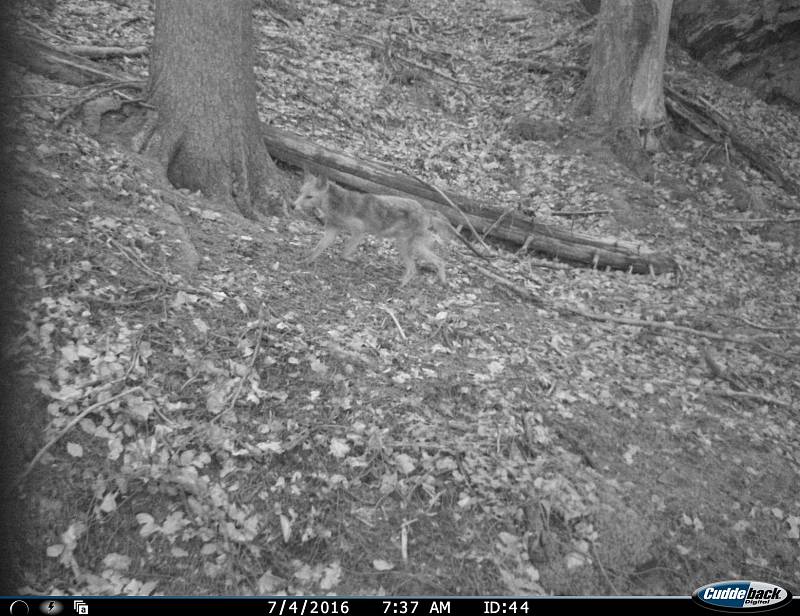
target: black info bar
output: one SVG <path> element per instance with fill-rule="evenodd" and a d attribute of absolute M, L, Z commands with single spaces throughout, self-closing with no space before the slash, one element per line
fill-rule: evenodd
<path fill-rule="evenodd" d="M 410 616 L 446 615 L 451 616 L 473 615 L 504 616 L 544 616 L 550 614 L 564 614 L 568 609 L 587 614 L 597 609 L 610 610 L 615 614 L 641 614 L 652 609 L 665 609 L 671 613 L 690 614 L 714 614 L 686 597 L 285 597 L 98 597 L 94 596 L 74 597 L 44 597 L 22 596 L 1 598 L 10 616 L 94 616 L 111 614 L 123 616 L 156 616 L 160 613 L 169 614 L 215 615 L 270 616 L 357 616 L 365 615 Z"/>

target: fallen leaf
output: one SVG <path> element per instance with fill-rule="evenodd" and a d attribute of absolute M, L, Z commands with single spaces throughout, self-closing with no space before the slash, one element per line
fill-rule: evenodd
<path fill-rule="evenodd" d="M 403 473 L 407 475 L 411 473 L 415 469 L 415 464 L 412 458 L 408 454 L 401 453 L 396 456 L 395 461 L 398 467 Z"/>
<path fill-rule="evenodd" d="M 124 571 L 128 569 L 131 563 L 131 557 L 116 553 L 110 553 L 103 558 L 103 562 L 104 566 L 120 571 Z"/>
<path fill-rule="evenodd" d="M 376 570 L 381 571 L 386 571 L 394 569 L 394 564 L 391 563 L 385 560 L 379 559 L 375 559 L 373 562 L 373 566 Z"/>
<path fill-rule="evenodd" d="M 323 575 L 319 583 L 321 590 L 330 590 L 336 586 L 340 582 L 342 571 L 339 562 L 337 561 L 328 566 L 324 570 Z"/>
<path fill-rule="evenodd" d="M 350 447 L 347 442 L 340 438 L 334 437 L 331 441 L 329 449 L 330 453 L 335 457 L 340 459 L 347 455 L 350 451 Z"/>
<path fill-rule="evenodd" d="M 271 573 L 271 571 L 267 571 L 258 578 L 257 583 L 257 594 L 262 595 L 272 595 L 286 585 L 285 580 Z"/>
<path fill-rule="evenodd" d="M 287 516 L 280 514 L 280 522 L 283 538 L 285 543 L 289 543 L 288 542 L 291 536 L 292 526 L 291 522 Z"/>
<path fill-rule="evenodd" d="M 117 508 L 116 501 L 116 494 L 112 493 L 107 493 L 104 497 L 100 505 L 100 510 L 106 513 L 114 512 Z"/>
<path fill-rule="evenodd" d="M 83 450 L 82 446 L 76 443 L 70 442 L 66 446 L 68 454 L 74 457 L 79 458 L 83 456 Z"/>

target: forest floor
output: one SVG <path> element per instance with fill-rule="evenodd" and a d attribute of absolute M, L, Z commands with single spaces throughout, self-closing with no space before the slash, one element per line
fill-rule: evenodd
<path fill-rule="evenodd" d="M 7 504 L 19 512 L 14 591 L 41 594 L 611 594 L 687 595 L 703 583 L 732 578 L 764 580 L 800 591 L 800 229 L 800 224 L 769 221 L 798 215 L 797 202 L 724 150 L 696 138 L 678 138 L 678 148 L 654 156 L 655 182 L 644 183 L 618 164 L 590 136 L 569 131 L 571 106 L 581 78 L 569 71 L 528 71 L 530 59 L 555 65 L 587 62 L 592 32 L 574 3 L 422 0 L 399 3 L 305 0 L 256 9 L 258 111 L 264 120 L 351 155 L 377 160 L 493 205 L 517 207 L 538 219 L 595 235 L 639 240 L 678 259 L 680 272 L 655 277 L 560 264 L 496 249 L 495 266 L 544 300 L 535 306 L 479 274 L 457 242 L 440 244 L 450 279 L 443 286 L 427 271 L 400 289 L 401 266 L 391 244 L 369 239 L 352 265 L 339 259 L 339 244 L 311 266 L 299 264 L 322 232 L 311 221 L 282 217 L 261 226 L 224 213 L 200 195 L 165 188 L 151 162 L 88 132 L 78 118 L 53 121 L 84 94 L 68 86 L 16 69 L 13 152 L 19 181 L 14 197 L 22 209 L 12 352 L 18 374 L 12 417 L 20 456 L 10 470 L 21 478 Z M 723 82 L 672 49 L 667 72 L 672 83 L 711 102 L 745 134 L 772 144 L 785 171 L 800 178 L 800 118 Z M 152 34 L 150 3 L 60 0 L 50 13 L 26 4 L 18 28 L 57 44 L 146 45 Z M 510 121 L 521 114 L 560 123 L 566 134 L 556 141 L 526 141 Z M 173 265 L 184 232 L 202 259 L 193 277 L 181 277 Z M 585 319 L 562 307 L 665 324 L 664 328 Z M 144 78 L 147 58 L 109 60 L 115 69 Z M 579 210 L 608 210 L 593 216 L 557 216 Z M 563 34 L 562 42 L 539 54 L 531 52 Z M 297 169 L 281 170 L 299 187 Z"/>

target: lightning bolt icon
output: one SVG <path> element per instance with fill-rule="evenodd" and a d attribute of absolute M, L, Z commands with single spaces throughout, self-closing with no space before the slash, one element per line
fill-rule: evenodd
<path fill-rule="evenodd" d="M 48 613 L 52 612 L 53 608 L 54 610 L 55 603 L 54 601 L 50 601 L 48 607 Z"/>

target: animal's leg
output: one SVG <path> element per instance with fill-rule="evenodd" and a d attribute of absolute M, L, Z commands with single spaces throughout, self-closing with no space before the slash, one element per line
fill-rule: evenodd
<path fill-rule="evenodd" d="M 430 246 L 428 241 L 419 241 L 414 243 L 414 248 L 421 258 L 431 264 L 436 268 L 439 280 L 444 284 L 446 281 L 446 276 L 444 262 L 439 256 L 434 253 Z"/>
<path fill-rule="evenodd" d="M 348 261 L 353 261 L 352 256 L 358 246 L 362 240 L 364 236 L 364 232 L 359 230 L 355 232 L 346 242 L 343 250 L 342 257 Z"/>
<path fill-rule="evenodd" d="M 411 243 L 410 240 L 403 238 L 397 238 L 396 245 L 397 249 L 406 268 L 403 276 L 400 282 L 400 287 L 404 286 L 413 278 L 416 273 L 416 267 L 412 253 Z"/>
<path fill-rule="evenodd" d="M 303 263 L 309 263 L 315 260 L 324 251 L 333 244 L 338 234 L 338 229 L 326 229 L 321 239 L 309 255 L 302 260 Z"/>

